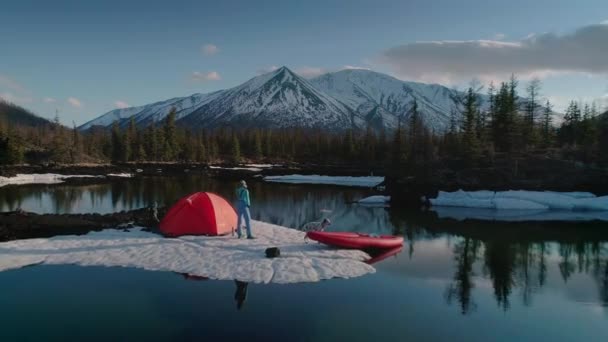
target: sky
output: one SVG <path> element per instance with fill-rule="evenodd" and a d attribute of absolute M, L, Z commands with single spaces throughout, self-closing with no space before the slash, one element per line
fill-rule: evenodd
<path fill-rule="evenodd" d="M 436 83 L 462 89 L 475 79 L 484 84 L 503 81 L 515 72 L 523 87 L 532 77 L 539 77 L 543 85 L 541 93 L 561 111 L 570 100 L 595 101 L 602 106 L 608 105 L 608 0 L 521 0 L 499 1 L 488 0 L 334 1 L 330 0 L 286 1 L 157 1 L 65 1 L 4 1 L 0 6 L 0 98 L 16 103 L 44 117 L 51 118 L 58 112 L 62 123 L 80 125 L 112 109 L 140 105 L 171 98 L 233 87 L 257 75 L 283 65 L 306 77 L 353 67 L 366 68 L 406 80 Z"/>

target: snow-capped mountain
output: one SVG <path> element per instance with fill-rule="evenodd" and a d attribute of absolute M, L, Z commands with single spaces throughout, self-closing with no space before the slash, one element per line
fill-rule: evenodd
<path fill-rule="evenodd" d="M 461 93 L 443 86 L 401 81 L 390 76 L 366 70 L 346 70 L 326 74 L 310 80 L 302 78 L 284 66 L 272 72 L 255 77 L 236 87 L 205 94 L 194 94 L 187 97 L 171 99 L 142 106 L 113 110 L 81 126 L 81 131 L 96 126 L 111 126 L 115 121 L 124 126 L 133 118 L 140 127 L 163 120 L 174 107 L 177 114 L 176 123 L 195 128 L 212 128 L 226 126 L 274 128 L 296 127 L 317 128 L 340 130 L 351 128 L 365 128 L 369 125 L 376 127 L 395 128 L 402 117 L 407 117 L 412 104 L 416 100 L 423 119 L 435 130 L 442 131 L 448 127 L 451 110 L 457 106 L 454 100 Z"/>
<path fill-rule="evenodd" d="M 191 126 L 216 127 L 224 125 L 266 127 L 323 127 L 333 129 L 338 129 L 363 124 L 353 116 L 352 110 L 332 97 L 318 90 L 305 79 L 297 75 L 287 68 L 283 67 L 276 71 L 256 77 L 237 87 L 224 91 L 214 99 L 199 107 L 181 121 Z"/>
<path fill-rule="evenodd" d="M 326 74 L 310 80 L 313 85 L 352 108 L 358 115 L 365 118 L 372 123 L 383 123 L 385 127 L 394 128 L 398 123 L 399 117 L 407 117 L 409 113 L 414 100 L 416 100 L 418 108 L 427 124 L 434 129 L 442 131 L 448 128 L 451 110 L 458 108 L 455 99 L 461 96 L 460 92 L 440 85 L 411 82 L 405 82 L 384 74 L 362 69 L 352 69 Z"/>

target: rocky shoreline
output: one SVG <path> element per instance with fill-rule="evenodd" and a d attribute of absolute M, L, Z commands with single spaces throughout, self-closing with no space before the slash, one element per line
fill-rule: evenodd
<path fill-rule="evenodd" d="M 92 164 L 70 165 L 13 165 L 0 167 L 0 177 L 13 177 L 19 174 L 43 174 L 50 173 L 62 175 L 79 175 L 106 176 L 102 178 L 78 179 L 69 179 L 65 182 L 81 182 L 88 183 L 102 182 L 106 179 L 117 178 L 107 175 L 126 173 L 135 176 L 182 176 L 188 174 L 202 174 L 217 178 L 234 180 L 255 178 L 261 176 L 282 175 L 295 173 L 308 175 L 313 174 L 319 174 L 331 176 L 353 176 L 384 175 L 384 170 L 378 166 L 369 168 L 345 165 L 324 165 L 287 163 L 261 167 L 256 167 L 256 164 L 220 164 L 214 165 L 199 163 L 125 163 L 123 164 Z"/>
<path fill-rule="evenodd" d="M 145 208 L 108 214 L 96 214 L 92 213 L 80 214 L 39 214 L 22 211 L 16 211 L 0 213 L 0 242 L 21 239 L 50 237 L 60 235 L 79 235 L 110 228 L 127 228 L 135 226 L 145 227 L 150 230 L 156 230 L 159 222 L 156 218 L 162 218 L 167 210 L 164 206 L 160 208 Z"/>

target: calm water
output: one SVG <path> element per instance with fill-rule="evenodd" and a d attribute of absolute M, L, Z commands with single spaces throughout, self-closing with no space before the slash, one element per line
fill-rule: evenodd
<path fill-rule="evenodd" d="M 292 227 L 324 217 L 332 219 L 334 230 L 404 234 L 407 240 L 403 253 L 375 265 L 378 273 L 350 280 L 339 279 L 310 284 L 276 285 L 249 284 L 246 288 L 231 281 L 206 281 L 186 279 L 180 274 L 120 268 L 64 266 L 37 266 L 0 273 L 0 341 L 107 340 L 205 340 L 366 341 L 375 339 L 441 341 L 540 341 L 603 341 L 608 339 L 608 224 L 533 224 L 467 223 L 437 219 L 433 214 L 364 207 L 348 203 L 369 194 L 368 190 L 335 187 L 254 183 L 251 187 L 253 203 L 253 216 L 257 219 Z M 111 184 L 90 186 L 28 186 L 0 188 L 0 209 L 7 210 L 18 208 L 40 212 L 110 212 L 172 202 L 185 194 L 200 190 L 213 191 L 230 198 L 234 184 L 198 177 L 187 177 L 179 179 L 157 178 L 126 180 Z"/>

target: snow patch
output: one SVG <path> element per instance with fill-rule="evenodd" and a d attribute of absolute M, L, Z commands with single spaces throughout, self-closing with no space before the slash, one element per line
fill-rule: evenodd
<path fill-rule="evenodd" d="M 216 279 L 229 280 L 236 279 L 242 281 L 258 283 L 288 283 L 311 282 L 334 278 L 352 278 L 375 272 L 373 267 L 364 262 L 369 259 L 369 255 L 359 250 L 343 250 L 331 248 L 317 243 L 305 243 L 303 232 L 258 221 L 252 221 L 252 229 L 258 239 L 252 240 L 240 239 L 230 236 L 215 237 L 195 236 L 186 236 L 178 238 L 168 238 L 136 228 L 124 231 L 111 229 L 79 236 L 60 236 L 49 238 L 21 240 L 0 243 L 0 271 L 8 270 L 36 264 L 74 264 L 84 266 L 132 267 L 156 271 L 171 271 Z M 280 247 L 281 257 L 272 259 L 266 258 L 264 252 L 267 247 Z"/>
<path fill-rule="evenodd" d="M 0 187 L 12 184 L 18 185 L 25 184 L 54 184 L 63 183 L 65 179 L 74 178 L 100 178 L 104 176 L 80 175 L 67 175 L 53 174 L 47 173 L 49 174 L 18 174 L 14 177 L 0 177 Z"/>
<path fill-rule="evenodd" d="M 133 176 L 133 174 L 129 173 L 110 173 L 112 174 L 107 174 L 108 177 L 128 178 L 132 178 Z"/>
<path fill-rule="evenodd" d="M 430 200 L 432 206 L 446 206 L 475 208 L 531 210 L 547 209 L 556 210 L 608 210 L 608 196 L 598 197 L 591 193 L 581 192 L 562 192 L 513 190 L 496 192 L 488 191 L 474 191 L 470 192 L 460 190 L 453 192 L 447 192 L 439 191 L 438 197 Z"/>
<path fill-rule="evenodd" d="M 256 167 L 229 167 L 213 166 L 209 166 L 210 169 L 225 170 L 240 170 L 249 171 L 258 172 L 262 171 L 262 168 Z"/>
<path fill-rule="evenodd" d="M 389 196 L 375 195 L 374 196 L 370 196 L 359 200 L 358 203 L 363 204 L 384 204 L 390 202 L 391 197 Z"/>
<path fill-rule="evenodd" d="M 297 174 L 293 175 L 271 176 L 263 177 L 266 182 L 290 183 L 293 184 L 322 184 L 335 185 L 359 187 L 373 187 L 383 182 L 385 177 L 365 176 L 360 177 L 344 176 L 335 176 L 313 175 L 300 175 Z"/>

